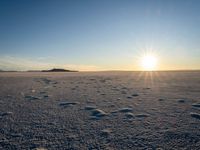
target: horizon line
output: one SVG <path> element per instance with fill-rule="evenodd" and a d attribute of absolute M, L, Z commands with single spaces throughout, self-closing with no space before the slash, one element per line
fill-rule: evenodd
<path fill-rule="evenodd" d="M 184 71 L 200 71 L 200 69 L 174 69 L 158 70 L 117 70 L 113 69 L 115 70 L 98 70 L 94 71 L 96 70 L 93 70 L 89 71 L 91 70 L 84 71 L 84 70 L 82 71 L 76 70 L 76 72 L 161 72 L 176 71 L 181 71 L 179 72 Z M 0 72 L 41 72 L 46 73 L 42 70 L 1 70 L 0 68 Z M 74 72 L 74 70 L 69 70 L 69 72 L 61 71 L 62 72 L 67 73 Z"/>

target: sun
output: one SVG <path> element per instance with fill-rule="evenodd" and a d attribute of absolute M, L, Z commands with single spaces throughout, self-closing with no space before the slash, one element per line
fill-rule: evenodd
<path fill-rule="evenodd" d="M 157 64 L 157 57 L 155 55 L 151 54 L 148 54 L 144 55 L 141 59 L 141 65 L 143 70 L 147 71 L 151 71 L 156 70 Z"/>

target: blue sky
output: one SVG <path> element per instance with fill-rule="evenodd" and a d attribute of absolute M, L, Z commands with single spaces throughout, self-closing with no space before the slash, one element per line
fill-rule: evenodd
<path fill-rule="evenodd" d="M 99 0 L 70 0 L 0 0 L 0 69 L 8 70 L 13 69 L 18 70 L 41 69 L 55 67 L 61 67 L 82 70 L 141 70 L 138 60 L 144 52 L 153 51 L 158 57 L 159 62 L 158 69 L 200 69 L 200 1 L 198 0 Z"/>

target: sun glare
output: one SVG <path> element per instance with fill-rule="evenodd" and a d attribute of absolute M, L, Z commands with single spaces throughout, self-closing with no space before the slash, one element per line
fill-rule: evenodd
<path fill-rule="evenodd" d="M 143 70 L 148 71 L 152 71 L 156 69 L 157 63 L 157 58 L 153 55 L 150 54 L 143 56 L 141 60 L 141 65 L 143 69 Z"/>

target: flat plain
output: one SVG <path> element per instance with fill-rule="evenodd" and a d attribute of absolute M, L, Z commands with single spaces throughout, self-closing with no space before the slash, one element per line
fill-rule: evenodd
<path fill-rule="evenodd" d="M 0 73 L 0 149 L 60 149 L 83 150 L 102 149 L 109 150 L 122 149 L 126 150 L 131 149 L 146 149 L 150 150 L 173 149 L 196 150 L 200 149 L 200 71 L 177 71 L 143 72 L 85 72 L 63 73 L 21 72 Z"/>

